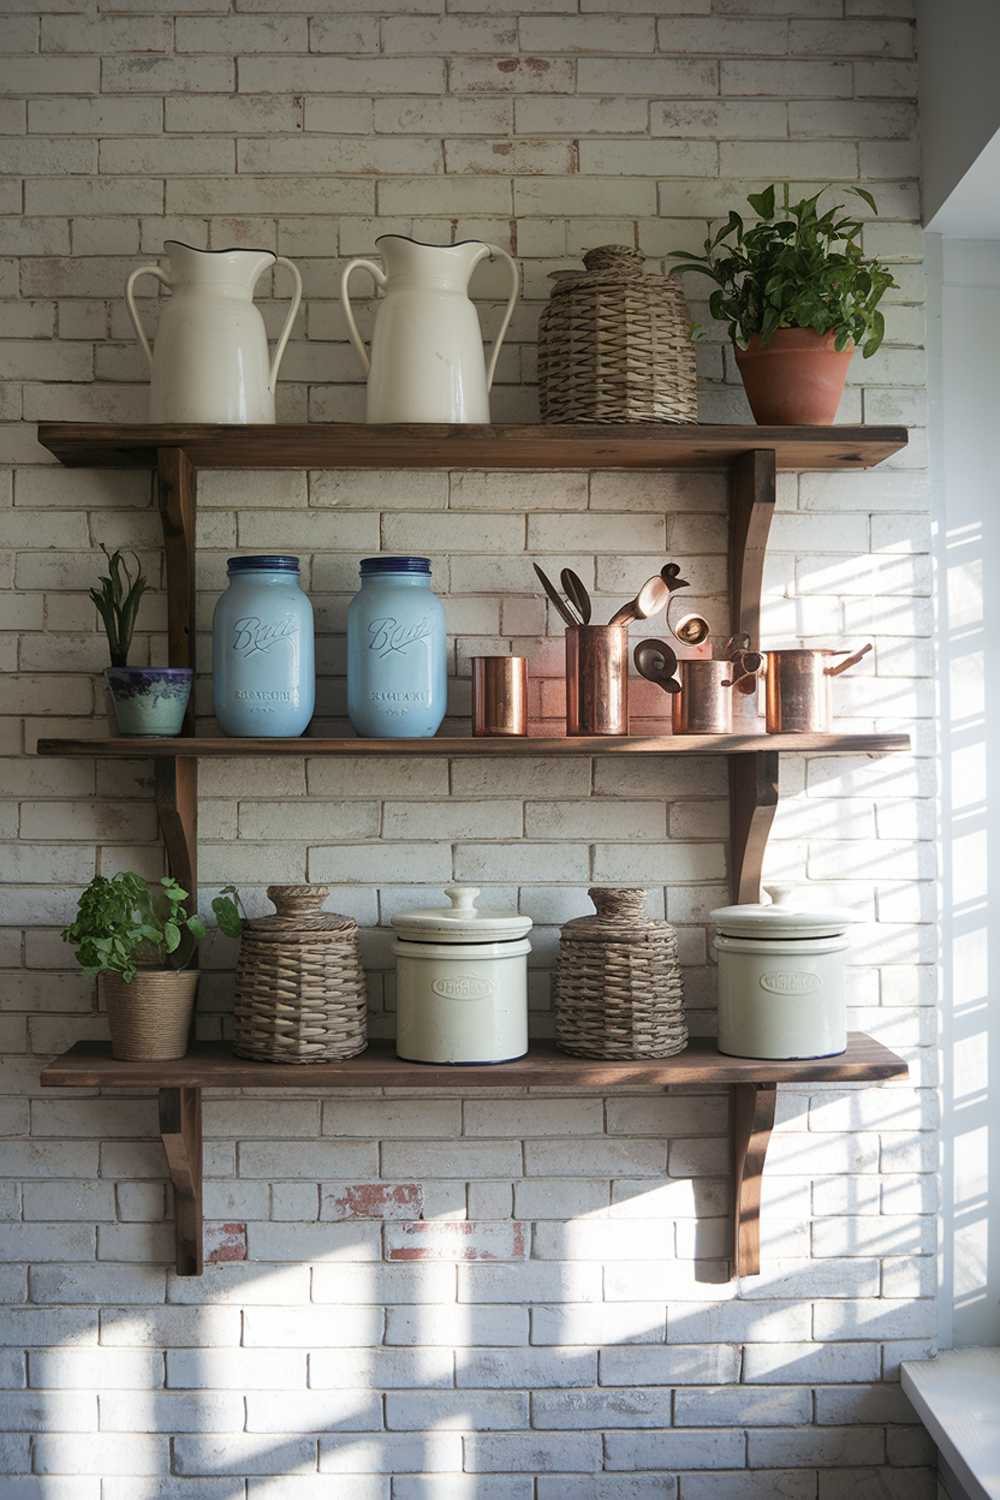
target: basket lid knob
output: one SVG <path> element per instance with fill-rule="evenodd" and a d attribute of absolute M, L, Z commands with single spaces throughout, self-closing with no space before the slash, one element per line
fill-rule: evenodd
<path fill-rule="evenodd" d="M 605 245 L 587 251 L 583 256 L 583 262 L 588 270 L 618 269 L 631 274 L 641 271 L 643 256 L 639 250 L 627 245 Z"/>
<path fill-rule="evenodd" d="M 282 917 L 314 917 L 320 914 L 323 904 L 330 894 L 330 887 L 323 885 L 309 884 L 311 885 L 272 885 L 267 888 L 267 895 L 275 907 L 278 915 Z"/>
<path fill-rule="evenodd" d="M 594 887 L 589 889 L 588 893 L 600 917 L 613 920 L 643 918 L 646 912 L 647 891 L 643 888 L 603 887 Z"/>

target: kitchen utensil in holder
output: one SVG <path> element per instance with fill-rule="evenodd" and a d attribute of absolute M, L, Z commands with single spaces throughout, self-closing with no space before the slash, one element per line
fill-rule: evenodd
<path fill-rule="evenodd" d="M 496 736 L 511 737 L 524 736 L 527 731 L 527 658 L 518 656 L 482 656 L 472 658 L 472 720 L 474 736 Z"/>
<path fill-rule="evenodd" d="M 680 660 L 678 667 L 681 690 L 670 698 L 673 734 L 730 734 L 733 729 L 733 664 L 730 660 L 708 659 Z"/>
<path fill-rule="evenodd" d="M 667 1057 L 685 1050 L 689 1034 L 684 1014 L 682 981 L 674 929 L 665 922 L 649 918 L 645 910 L 647 892 L 640 888 L 591 888 L 588 893 L 596 908 L 596 914 L 573 919 L 562 928 L 553 1002 L 557 1046 L 568 1054 L 596 1058 L 637 1059 Z"/>
<path fill-rule="evenodd" d="M 603 625 L 573 625 L 566 628 L 566 708 L 568 736 L 591 735 L 628 735 L 628 625 Z"/>
<path fill-rule="evenodd" d="M 321 910 L 330 888 L 320 885 L 271 885 L 266 893 L 277 909 L 276 913 L 248 921 L 243 928 L 236 978 L 235 1029 L 234 1053 L 262 1061 L 303 1064 L 347 1059 L 364 1051 L 367 1044 L 367 997 L 355 919 Z"/>

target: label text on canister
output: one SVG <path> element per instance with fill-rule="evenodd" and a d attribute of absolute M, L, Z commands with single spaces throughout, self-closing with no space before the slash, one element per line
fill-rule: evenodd
<path fill-rule="evenodd" d="M 811 994 L 822 987 L 822 980 L 819 975 L 812 973 L 784 972 L 762 974 L 759 979 L 760 988 L 773 994 L 793 996 Z"/>
<path fill-rule="evenodd" d="M 431 988 L 434 993 L 444 998 L 459 1000 L 474 1000 L 487 998 L 495 993 L 496 986 L 494 981 L 470 976 L 456 976 L 448 979 L 438 979 L 432 982 Z"/>

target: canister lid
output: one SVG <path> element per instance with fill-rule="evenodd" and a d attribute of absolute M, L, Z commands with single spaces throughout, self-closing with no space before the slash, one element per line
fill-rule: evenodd
<path fill-rule="evenodd" d="M 771 939 L 787 938 L 801 939 L 840 936 L 852 920 L 849 913 L 836 908 L 810 909 L 803 905 L 794 887 L 772 884 L 765 889 L 771 901 L 728 906 L 711 911 L 711 919 L 720 934 L 732 936 Z"/>
<path fill-rule="evenodd" d="M 469 943 L 514 940 L 525 936 L 532 926 L 532 918 L 513 912 L 477 908 L 476 901 L 481 889 L 472 886 L 452 885 L 444 888 L 450 907 L 422 909 L 398 914 L 391 924 L 399 935 L 417 941 L 448 943 Z"/>

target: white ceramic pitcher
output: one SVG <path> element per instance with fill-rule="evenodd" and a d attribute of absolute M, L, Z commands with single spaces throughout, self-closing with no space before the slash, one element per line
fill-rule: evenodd
<path fill-rule="evenodd" d="M 499 353 L 519 292 L 518 268 L 509 254 L 497 245 L 468 240 L 451 246 L 429 245 L 398 235 L 382 235 L 377 241 L 386 270 L 366 258 L 353 259 L 343 270 L 341 293 L 349 334 L 368 376 L 366 416 L 369 423 L 410 422 L 485 423 L 490 421 L 489 397 Z M 511 272 L 512 286 L 505 313 L 487 365 L 477 312 L 467 293 L 473 269 L 486 257 L 504 259 Z M 358 266 L 367 269 L 385 295 L 377 307 L 370 359 L 355 322 L 348 294 L 349 277 Z"/>
<path fill-rule="evenodd" d="M 164 245 L 165 266 L 151 263 L 132 272 L 127 281 L 125 295 L 128 310 L 151 371 L 149 420 L 157 422 L 275 423 L 275 392 L 278 370 L 301 299 L 302 280 L 294 263 L 270 251 L 233 249 L 206 252 L 170 239 Z M 278 264 L 288 267 L 295 281 L 291 304 L 272 359 L 262 315 L 253 302 L 254 287 L 264 271 Z M 153 350 L 139 319 L 132 290 L 138 278 L 150 274 L 170 289 L 171 296 L 162 306 Z"/>

